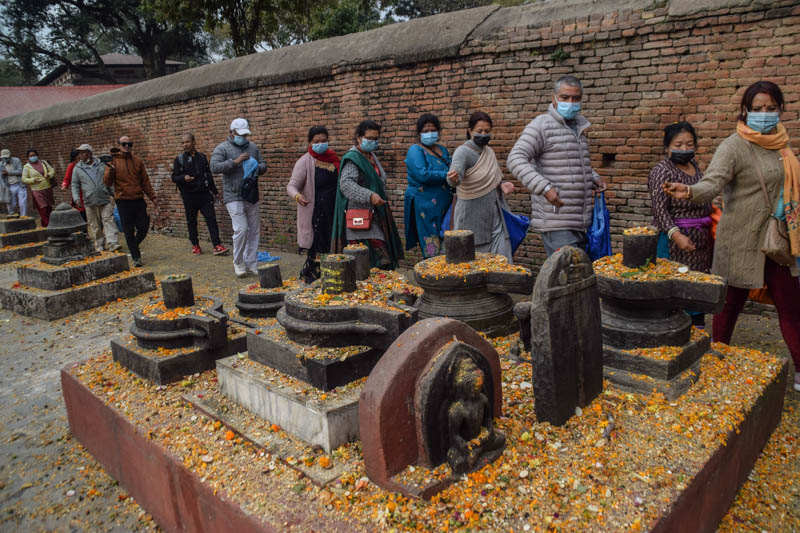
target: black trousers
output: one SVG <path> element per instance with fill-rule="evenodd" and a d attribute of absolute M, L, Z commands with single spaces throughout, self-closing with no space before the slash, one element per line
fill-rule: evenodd
<path fill-rule="evenodd" d="M 214 246 L 221 244 L 218 225 L 213 203 L 213 197 L 211 193 L 207 191 L 201 191 L 197 192 L 192 192 L 182 193 L 182 198 L 184 205 L 188 229 L 189 239 L 193 245 L 199 245 L 197 223 L 198 225 L 198 211 L 202 214 L 207 224 L 212 244 Z"/>
<path fill-rule="evenodd" d="M 149 229 L 150 220 L 147 211 L 147 207 L 144 199 L 128 200 L 118 199 L 116 203 L 127 245 L 133 260 L 140 259 L 141 256 L 139 246 L 146 236 Z"/>

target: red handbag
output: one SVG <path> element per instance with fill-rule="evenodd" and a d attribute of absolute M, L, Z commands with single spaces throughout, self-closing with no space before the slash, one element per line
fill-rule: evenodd
<path fill-rule="evenodd" d="M 373 214 L 373 209 L 346 209 L 346 228 L 354 230 L 366 230 L 370 228 Z"/>

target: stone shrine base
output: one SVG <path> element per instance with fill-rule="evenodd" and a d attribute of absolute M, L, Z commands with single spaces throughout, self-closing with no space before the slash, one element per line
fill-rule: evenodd
<path fill-rule="evenodd" d="M 8 246 L 0 248 L 0 264 L 8 263 L 42 255 L 45 242 L 35 242 L 30 244 L 17 245 L 13 246 Z"/>
<path fill-rule="evenodd" d="M 111 346 L 113 359 L 140 376 L 160 385 L 181 379 L 182 377 L 215 368 L 216 360 L 246 351 L 246 336 L 245 331 L 229 325 L 228 336 L 228 342 L 224 347 L 214 349 L 192 347 L 163 350 L 141 348 L 131 334 L 121 339 L 112 339 Z"/>
<path fill-rule="evenodd" d="M 53 320 L 65 317 L 87 309 L 97 307 L 120 298 L 126 298 L 155 290 L 156 285 L 153 273 L 136 269 L 119 273 L 81 286 L 55 291 L 44 290 L 25 286 L 17 282 L 10 287 L 0 287 L 0 302 L 3 308 L 8 309 L 16 313 L 45 320 Z"/>
<path fill-rule="evenodd" d="M 422 520 L 427 529 L 470 527 L 475 530 L 522 529 L 522 524 L 547 524 L 578 530 L 714 531 L 781 418 L 789 362 L 727 346 L 725 361 L 704 355 L 702 376 L 695 387 L 672 403 L 654 396 L 621 393 L 612 386 L 561 429 L 531 422 L 530 365 L 503 361 L 504 415 L 496 424 L 507 434 L 507 450 L 497 461 L 440 493 L 446 500 L 435 503 L 406 501 L 365 481 L 358 446 L 349 445 L 324 456 L 308 447 L 282 459 L 277 441 L 253 445 L 267 426 L 239 422 L 249 433 L 233 430 L 187 405 L 187 395 L 221 397 L 216 390 L 216 372 L 210 371 L 185 383 L 159 387 L 143 381 L 104 355 L 62 369 L 62 387 L 72 433 L 166 531 L 227 531 L 372 531 L 380 529 L 413 527 Z M 292 465 L 302 462 L 322 465 L 323 457 L 344 468 L 339 478 L 322 486 Z M 608 437 L 600 437 L 608 417 L 615 421 Z M 523 517 L 517 506 L 522 504 L 531 517 Z M 281 438 L 278 427 L 271 439 Z"/>
<path fill-rule="evenodd" d="M 261 364 L 234 356 L 217 361 L 217 371 L 220 389 L 229 398 L 261 418 L 278 425 L 291 434 L 311 445 L 318 445 L 328 453 L 348 442 L 358 440 L 359 434 L 358 401 L 363 380 L 358 380 L 358 387 L 352 387 L 347 394 L 329 400 L 324 393 L 311 396 L 294 391 L 306 384 L 292 380 Z"/>

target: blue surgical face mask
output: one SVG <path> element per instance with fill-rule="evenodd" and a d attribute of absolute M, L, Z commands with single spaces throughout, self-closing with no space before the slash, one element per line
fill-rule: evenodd
<path fill-rule="evenodd" d="M 244 136 L 239 135 L 235 135 L 233 141 L 236 145 L 240 146 L 244 145 L 247 141 L 246 137 Z"/>
<path fill-rule="evenodd" d="M 38 156 L 31 156 L 29 159 L 30 162 L 34 163 L 38 162 L 39 159 Z"/>
<path fill-rule="evenodd" d="M 564 102 L 558 101 L 557 102 L 556 110 L 564 119 L 569 120 L 573 119 L 581 110 L 581 103 Z"/>
<path fill-rule="evenodd" d="M 440 134 L 436 131 L 429 132 L 423 132 L 420 136 L 422 144 L 426 146 L 430 146 L 434 145 L 438 140 Z"/>
<path fill-rule="evenodd" d="M 746 117 L 748 126 L 752 129 L 761 133 L 767 133 L 777 126 L 779 122 L 779 112 L 748 112 Z"/>
<path fill-rule="evenodd" d="M 366 138 L 362 138 L 361 145 L 361 150 L 365 152 L 371 152 L 378 148 L 378 140 L 371 140 Z"/>
<path fill-rule="evenodd" d="M 320 143 L 315 143 L 311 145 L 313 151 L 317 153 L 318 154 L 323 154 L 327 151 L 329 146 L 327 142 L 324 142 Z"/>

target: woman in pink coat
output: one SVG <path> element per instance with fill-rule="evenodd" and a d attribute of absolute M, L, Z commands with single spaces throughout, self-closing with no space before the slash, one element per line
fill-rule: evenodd
<path fill-rule="evenodd" d="M 323 126 L 311 127 L 308 133 L 308 151 L 296 163 L 287 187 L 287 193 L 297 204 L 297 241 L 301 252 L 307 251 L 307 259 L 300 273 L 300 279 L 309 284 L 320 277 L 320 269 L 317 257 L 330 252 L 336 194 L 340 161 L 336 153 L 328 148 L 328 130 Z"/>

